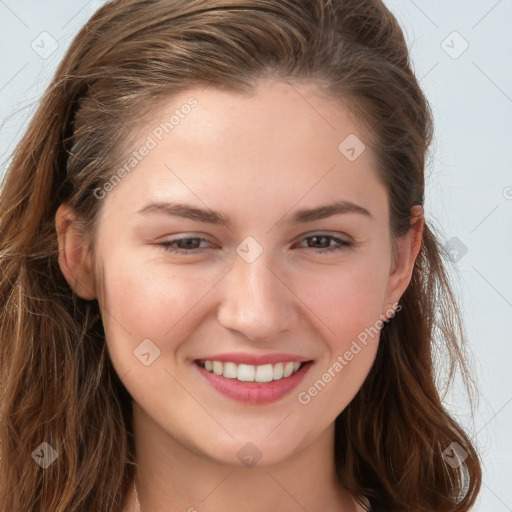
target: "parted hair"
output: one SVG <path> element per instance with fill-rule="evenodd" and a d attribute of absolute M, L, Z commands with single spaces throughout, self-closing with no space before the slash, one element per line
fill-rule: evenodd
<path fill-rule="evenodd" d="M 102 205 L 93 192 L 110 178 L 133 143 L 137 125 L 174 94 L 202 84 L 241 94 L 251 94 L 260 80 L 271 77 L 291 82 L 313 82 L 334 100 L 349 104 L 365 133 L 365 142 L 374 154 L 378 173 L 388 191 L 392 241 L 409 231 L 411 206 L 424 204 L 425 170 L 433 134 L 432 113 L 412 67 L 406 41 L 397 20 L 380 0 L 112 0 L 99 9 L 73 39 L 11 159 L 2 183 L 0 210 L 0 510 L 20 512 L 119 512 L 134 474 L 135 456 L 132 423 L 132 400 L 109 361 L 99 302 L 81 298 L 70 288 L 59 267 L 55 214 L 62 202 L 72 206 L 92 247 Z M 481 487 L 481 462 L 469 436 L 443 404 L 440 379 L 442 369 L 448 384 L 460 373 L 471 398 L 475 387 L 469 367 L 462 318 L 447 271 L 448 257 L 434 226 L 427 217 L 410 284 L 400 300 L 401 311 L 382 327 L 376 359 L 358 394 L 336 419 L 334 456 L 340 484 L 355 495 L 368 497 L 374 511 L 459 512 L 470 510 Z M 59 456 L 44 470 L 31 455 L 45 441 Z M 459 465 L 447 463 L 442 454 L 456 442 L 468 455 Z"/>

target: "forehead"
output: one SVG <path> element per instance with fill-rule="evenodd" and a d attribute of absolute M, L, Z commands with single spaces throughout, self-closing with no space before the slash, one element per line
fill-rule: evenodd
<path fill-rule="evenodd" d="M 180 93 L 161 104 L 147 123 L 137 129 L 137 141 L 132 150 L 136 153 L 145 147 L 144 156 L 126 155 L 136 163 L 110 194 L 111 199 L 129 198 L 133 213 L 145 206 L 149 199 L 156 201 L 193 199 L 196 204 L 202 203 L 218 210 L 228 201 L 230 205 L 253 206 L 261 211 L 261 207 L 292 206 L 297 202 L 322 203 L 343 199 L 358 203 L 383 201 L 383 188 L 375 172 L 373 156 L 348 106 L 326 97 L 312 84 L 299 85 L 282 82 L 269 81 L 262 83 L 252 95 L 224 91 L 211 86 L 192 89 Z"/>

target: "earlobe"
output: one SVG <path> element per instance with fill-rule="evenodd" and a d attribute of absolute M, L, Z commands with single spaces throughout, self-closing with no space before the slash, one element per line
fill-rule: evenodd
<path fill-rule="evenodd" d="M 421 206 L 417 205 L 411 209 L 411 226 L 408 232 L 397 239 L 397 250 L 396 259 L 390 270 L 390 274 L 388 280 L 385 309 L 389 311 L 389 307 L 397 303 L 407 288 L 411 280 L 414 264 L 421 248 L 424 220 L 423 210 Z"/>
<path fill-rule="evenodd" d="M 71 207 L 63 203 L 58 209 L 55 218 L 55 224 L 57 233 L 59 253 L 58 258 L 58 262 L 65 279 L 76 294 L 86 300 L 92 300 L 96 298 L 94 282 L 92 271 L 92 264 L 89 250 L 83 236 L 77 227 L 76 218 L 76 214 Z"/>

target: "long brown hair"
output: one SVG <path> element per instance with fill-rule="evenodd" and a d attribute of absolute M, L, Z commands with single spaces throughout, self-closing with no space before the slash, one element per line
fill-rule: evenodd
<path fill-rule="evenodd" d="M 335 100 L 349 100 L 366 133 L 388 191 L 392 240 L 409 230 L 411 206 L 423 203 L 425 163 L 432 136 L 432 114 L 410 65 L 407 46 L 397 21 L 380 0 L 112 0 L 102 7 L 77 35 L 59 67 L 13 157 L 3 183 L 0 214 L 0 508 L 7 511 L 119 511 L 134 472 L 134 446 L 131 419 L 131 400 L 108 358 L 98 302 L 82 299 L 70 289 L 59 268 L 55 215 L 60 204 L 69 203 L 78 214 L 84 234 L 93 242 L 101 204 L 93 192 L 110 178 L 133 141 L 133 127 L 171 95 L 201 83 L 248 95 L 258 80 L 268 77 L 315 83 Z M 336 420 L 335 457 L 340 484 L 354 494 L 368 496 L 374 510 L 466 512 L 473 505 L 481 485 L 480 459 L 466 432 L 443 407 L 437 381 L 436 354 L 442 354 L 450 380 L 459 369 L 471 397 L 473 381 L 467 367 L 461 316 L 445 270 L 448 256 L 428 219 L 410 284 L 400 301 L 403 310 L 383 326 L 376 360 L 360 391 Z M 45 469 L 35 463 L 42 453 L 58 458 Z M 459 465 L 445 462 L 445 452 L 464 454 Z"/>

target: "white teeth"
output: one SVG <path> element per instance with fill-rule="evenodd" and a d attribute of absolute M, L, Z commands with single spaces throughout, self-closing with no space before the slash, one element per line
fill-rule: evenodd
<path fill-rule="evenodd" d="M 265 365 L 257 366 L 256 369 L 255 381 L 258 382 L 269 382 L 273 380 L 273 368 L 271 364 L 267 364 Z"/>
<path fill-rule="evenodd" d="M 284 367 L 283 374 L 284 377 L 289 377 L 293 372 L 294 365 L 293 362 L 288 362 L 290 363 L 286 363 Z"/>
<path fill-rule="evenodd" d="M 229 362 L 225 362 L 224 365 L 223 372 L 223 376 L 229 378 L 233 378 L 233 379 L 237 378 L 237 366 L 235 363 Z"/>
<path fill-rule="evenodd" d="M 238 365 L 237 375 L 237 379 L 240 381 L 248 381 L 246 382 L 254 381 L 256 370 L 255 366 L 242 364 Z"/>
<path fill-rule="evenodd" d="M 223 375 L 223 363 L 218 361 L 213 361 L 213 373 L 217 374 L 218 375 Z"/>
<path fill-rule="evenodd" d="M 297 371 L 301 367 L 301 363 L 297 362 L 292 362 L 271 364 L 257 365 L 237 364 L 233 362 L 224 362 L 203 360 L 204 367 L 207 371 L 212 372 L 217 375 L 221 375 L 227 378 L 236 379 L 245 382 L 257 382 L 264 383 L 288 377 Z"/>
<path fill-rule="evenodd" d="M 273 379 L 276 380 L 283 378 L 283 364 L 281 363 L 276 363 L 278 364 L 274 365 L 273 372 Z"/>

